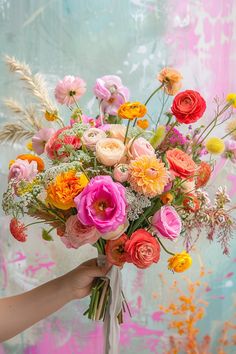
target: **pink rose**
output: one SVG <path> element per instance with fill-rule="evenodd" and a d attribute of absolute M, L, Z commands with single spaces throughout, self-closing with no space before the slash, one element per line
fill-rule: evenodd
<path fill-rule="evenodd" d="M 38 172 L 37 168 L 37 164 L 36 161 L 32 161 L 17 159 L 10 167 L 8 179 L 15 179 L 13 180 L 17 183 L 21 181 L 22 180 L 29 181 L 33 180 L 36 176 Z"/>
<path fill-rule="evenodd" d="M 76 248 L 76 249 L 83 245 L 88 243 L 93 244 L 98 240 L 100 236 L 95 227 L 91 226 L 84 226 L 78 219 L 77 215 L 72 215 L 67 219 L 66 224 L 66 229 L 64 234 L 61 238 L 62 242 L 65 244 L 67 248 Z"/>
<path fill-rule="evenodd" d="M 90 150 L 94 151 L 95 149 L 96 143 L 100 140 L 106 138 L 106 134 L 103 130 L 96 128 L 91 128 L 84 132 L 84 133 L 82 137 L 82 143 Z"/>
<path fill-rule="evenodd" d="M 123 183 L 127 181 L 129 176 L 129 168 L 128 164 L 120 164 L 116 166 L 115 165 L 113 172 L 113 178 L 118 182 Z"/>
<path fill-rule="evenodd" d="M 45 145 L 49 139 L 55 132 L 56 131 L 52 128 L 41 128 L 32 138 L 32 145 L 33 151 L 40 155 L 44 153 Z"/>
<path fill-rule="evenodd" d="M 112 138 L 105 138 L 100 140 L 99 140 L 96 145 L 96 156 L 99 162 L 106 166 L 113 166 L 118 163 L 119 163 L 125 152 L 125 146 L 120 140 Z"/>
<path fill-rule="evenodd" d="M 127 203 L 125 193 L 125 188 L 119 183 L 114 182 L 110 176 L 98 176 L 91 179 L 88 185 L 83 190 L 74 200 L 78 213 L 78 217 L 83 225 L 96 227 L 99 232 L 104 233 L 116 230 L 119 226 L 124 224 L 126 219 L 126 209 Z"/>
<path fill-rule="evenodd" d="M 166 205 L 164 206 L 163 206 L 154 214 L 152 218 L 151 223 L 153 227 L 156 232 L 160 233 L 161 236 L 165 237 L 170 240 L 175 240 L 180 234 L 182 228 L 182 224 L 180 216 L 178 214 L 175 209 L 171 206 Z"/>
<path fill-rule="evenodd" d="M 155 150 L 152 146 L 145 138 L 141 137 L 139 137 L 139 138 L 131 140 L 128 145 L 128 151 L 130 158 L 135 159 L 138 157 L 140 157 L 142 155 L 151 156 L 155 157 Z"/>

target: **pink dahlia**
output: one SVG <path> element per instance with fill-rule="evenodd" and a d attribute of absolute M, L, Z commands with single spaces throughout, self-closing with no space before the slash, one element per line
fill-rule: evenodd
<path fill-rule="evenodd" d="M 32 145 L 33 151 L 40 155 L 44 153 L 45 145 L 49 139 L 55 132 L 56 131 L 52 128 L 41 128 L 32 138 Z"/>
<path fill-rule="evenodd" d="M 107 75 L 97 79 L 94 88 L 94 93 L 101 101 L 101 108 L 103 112 L 112 115 L 116 115 L 119 108 L 121 104 L 122 104 L 129 99 L 129 91 L 127 87 L 123 86 L 121 79 L 117 76 L 113 75 Z"/>
<path fill-rule="evenodd" d="M 70 76 L 66 76 L 61 80 L 59 81 L 55 89 L 55 97 L 60 104 L 64 105 L 73 105 L 86 91 L 86 84 L 84 80 L 79 77 Z"/>
<path fill-rule="evenodd" d="M 78 212 L 78 218 L 83 225 L 90 226 L 95 226 L 99 232 L 104 233 L 116 230 L 121 225 L 125 223 L 126 217 L 126 207 L 127 205 L 125 193 L 125 188 L 119 183 L 114 182 L 110 176 L 98 176 L 93 178 L 80 194 L 74 199 Z"/>

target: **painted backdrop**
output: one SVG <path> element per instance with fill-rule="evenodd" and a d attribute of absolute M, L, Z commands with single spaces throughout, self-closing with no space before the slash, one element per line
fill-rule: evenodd
<path fill-rule="evenodd" d="M 98 0 L 21 0 L 0 0 L 0 55 L 9 54 L 29 63 L 33 70 L 43 72 L 52 91 L 58 79 L 66 74 L 81 75 L 87 82 L 89 93 L 96 78 L 105 74 L 118 74 L 130 89 L 132 98 L 138 100 L 147 96 L 156 86 L 156 74 L 164 65 L 175 66 L 184 75 L 184 88 L 198 89 L 208 102 L 209 109 L 206 119 L 210 118 L 213 97 L 236 91 L 236 23 L 236 0 Z M 194 255 L 194 266 L 182 276 L 173 274 L 166 270 L 163 262 L 145 271 L 137 270 L 127 264 L 123 271 L 125 292 L 133 313 L 132 319 L 127 318 L 121 332 L 120 354 L 169 353 L 172 335 L 176 336 L 176 330 L 168 328 L 173 318 L 170 311 L 166 313 L 165 308 L 179 303 L 193 301 L 196 311 L 200 308 L 205 308 L 205 316 L 196 324 L 199 329 L 198 341 L 206 345 L 211 340 L 211 349 L 205 353 L 220 353 L 219 348 L 224 344 L 225 353 L 235 353 L 235 314 L 236 291 L 235 283 L 236 265 L 236 241 L 232 240 L 231 257 L 222 256 L 218 243 L 209 245 L 203 234 Z M 82 261 L 95 255 L 94 249 L 86 246 L 78 250 L 67 250 L 56 240 L 50 243 L 41 240 L 38 227 L 33 230 L 26 244 L 21 245 L 10 237 L 7 225 L 8 220 L 1 212 L 0 225 L 0 297 L 28 290 L 71 269 Z M 60 311 L 0 346 L 0 354 L 74 354 L 102 354 L 102 325 L 88 322 L 82 315 L 88 303 L 86 299 L 68 305 Z M 211 184 L 212 191 L 216 181 L 228 185 L 230 196 L 236 201 L 236 184 L 235 167 L 229 162 L 222 161 Z M 17 84 L 1 61 L 0 66 L 0 97 L 10 96 L 25 99 Z M 24 147 L 16 146 L 13 151 L 9 146 L 1 146 L 0 163 L 0 193 L 5 190 L 7 178 L 8 161 L 19 152 L 24 151 Z M 92 114 L 95 109 L 95 102 L 88 93 L 80 104 L 86 107 L 87 112 Z M 0 122 L 7 120 L 10 116 L 0 103 Z M 159 102 L 153 100 L 151 110 L 157 114 Z M 182 317 L 186 322 L 189 313 L 183 311 Z M 174 250 L 181 250 L 182 244 L 178 243 Z M 177 295 L 183 292 L 185 301 Z"/>

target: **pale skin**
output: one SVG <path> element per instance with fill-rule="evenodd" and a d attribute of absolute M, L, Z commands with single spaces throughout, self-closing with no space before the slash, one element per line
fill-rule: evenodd
<path fill-rule="evenodd" d="M 0 299 L 0 343 L 11 338 L 23 331 L 44 318 L 55 312 L 71 301 L 76 299 L 80 299 L 90 294 L 93 281 L 97 277 L 101 277 L 106 275 L 110 268 L 109 263 L 103 267 L 97 267 L 96 259 L 92 259 L 82 264 L 70 272 L 64 275 L 22 294 Z"/>

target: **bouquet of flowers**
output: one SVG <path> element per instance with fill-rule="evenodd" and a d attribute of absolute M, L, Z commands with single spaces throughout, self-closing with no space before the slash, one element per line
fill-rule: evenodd
<path fill-rule="evenodd" d="M 182 74 L 171 68 L 163 68 L 157 76 L 159 85 L 144 103 L 130 101 L 128 88 L 124 86 L 120 78 L 114 75 L 104 76 L 96 80 L 93 91 L 98 103 L 98 112 L 96 117 L 87 116 L 79 105 L 80 97 L 86 93 L 86 83 L 79 77 L 67 76 L 55 86 L 55 99 L 59 104 L 67 106 L 70 114 L 70 122 L 65 124 L 55 104 L 50 101 L 43 78 L 40 74 L 33 75 L 29 67 L 8 56 L 6 62 L 11 71 L 16 72 L 34 99 L 32 105 L 24 107 L 13 99 L 6 100 L 6 105 L 18 118 L 17 122 L 8 123 L 0 130 L 0 140 L 13 142 L 27 140 L 28 153 L 17 156 L 9 165 L 8 187 L 3 198 L 3 209 L 7 215 L 11 215 L 10 230 L 13 237 L 21 242 L 27 241 L 27 229 L 31 224 L 25 225 L 22 219 L 25 215 L 32 217 L 35 223 L 43 223 L 42 238 L 51 241 L 54 233 L 69 248 L 77 248 L 89 242 L 119 270 L 127 262 L 143 270 L 160 261 L 161 249 L 170 254 L 167 267 L 174 272 L 183 272 L 191 266 L 192 260 L 189 253 L 199 237 L 201 231 L 205 231 L 209 240 L 217 239 L 222 245 L 224 254 L 229 254 L 229 244 L 234 223 L 231 213 L 234 208 L 229 206 L 230 200 L 224 187 L 219 187 L 212 202 L 205 188 L 213 171 L 216 157 L 221 155 L 236 162 L 236 121 L 232 117 L 232 111 L 236 106 L 236 94 L 229 94 L 223 102 L 216 99 L 216 110 L 208 125 L 193 126 L 205 113 L 206 103 L 201 94 L 193 90 L 181 91 Z M 104 319 L 111 302 L 112 287 L 107 279 L 98 279 L 93 287 L 90 304 L 86 314 L 90 319 Z M 166 248 L 165 240 L 175 241 L 179 238 L 183 241 L 185 250 L 176 255 Z M 149 101 L 160 95 L 160 115 L 154 117 L 148 110 Z M 224 137 L 213 136 L 213 130 L 223 123 L 227 124 Z M 122 323 L 122 310 L 127 308 L 127 303 L 121 290 L 122 303 L 116 316 Z M 172 98 L 171 108 L 167 109 L 168 100 Z"/>

